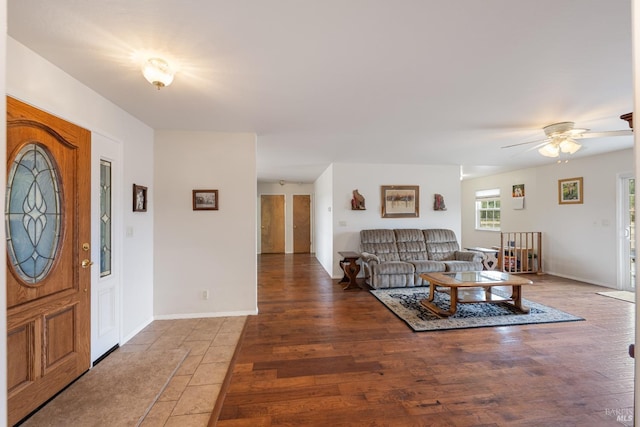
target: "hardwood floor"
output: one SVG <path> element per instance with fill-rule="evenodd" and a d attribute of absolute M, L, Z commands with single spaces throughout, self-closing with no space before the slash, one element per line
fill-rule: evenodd
<path fill-rule="evenodd" d="M 594 294 L 604 288 L 550 276 L 527 276 L 536 282 L 524 290 L 524 297 L 582 317 L 587 321 L 415 333 L 365 290 L 346 291 L 326 274 L 313 255 L 263 255 L 258 257 L 258 282 L 259 316 L 249 316 L 244 337 L 217 423 L 218 427 L 243 426 L 607 426 L 633 425 L 633 360 L 627 354 L 628 345 L 634 341 L 634 304 Z"/>

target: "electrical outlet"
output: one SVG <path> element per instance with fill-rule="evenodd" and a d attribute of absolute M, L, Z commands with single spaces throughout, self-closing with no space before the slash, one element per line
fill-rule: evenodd
<path fill-rule="evenodd" d="M 202 293 L 202 299 L 204 300 L 208 300 L 209 298 L 209 291 L 207 290 L 203 290 Z"/>

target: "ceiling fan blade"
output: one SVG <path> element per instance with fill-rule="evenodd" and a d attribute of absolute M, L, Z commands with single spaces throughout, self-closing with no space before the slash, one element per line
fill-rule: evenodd
<path fill-rule="evenodd" d="M 567 135 L 573 138 L 578 137 L 589 132 L 589 129 L 583 128 L 573 128 L 561 134 L 563 135 Z"/>
<path fill-rule="evenodd" d="M 625 129 L 623 130 L 608 131 L 596 132 L 588 132 L 578 135 L 572 136 L 576 139 L 591 138 L 610 137 L 618 136 L 622 136 L 633 135 L 633 131 L 630 129 Z"/>
<path fill-rule="evenodd" d="M 633 135 L 633 131 L 630 129 L 617 130 L 613 131 L 591 132 L 585 129 L 575 129 L 580 132 L 572 132 L 571 138 L 575 139 L 596 138 L 608 137 Z M 533 144 L 538 144 L 532 148 L 532 150 L 541 146 L 549 142 L 551 138 L 542 139 L 506 145 L 501 147 L 502 149 L 515 147 L 524 145 Z"/>
<path fill-rule="evenodd" d="M 546 139 L 546 140 L 539 141 L 539 143 L 533 146 L 526 149 L 524 153 L 532 151 L 537 150 L 542 147 L 550 143 L 551 141 L 550 139 Z"/>
<path fill-rule="evenodd" d="M 511 157 L 513 158 L 523 156 L 532 151 L 537 150 L 550 142 L 550 139 L 544 139 L 546 140 L 531 141 L 526 143 L 516 144 L 512 146 L 514 146 L 528 144 L 536 144 L 534 145 L 525 149 L 520 150 L 516 150 L 512 153 L 514 153 Z M 508 146 L 506 147 L 501 147 L 504 148 L 510 147 Z"/>
<path fill-rule="evenodd" d="M 531 141 L 506 145 L 501 147 L 502 149 L 514 147 L 531 144 L 541 144 L 543 145 L 549 141 L 549 138 L 544 138 L 546 139 L 542 139 Z"/>

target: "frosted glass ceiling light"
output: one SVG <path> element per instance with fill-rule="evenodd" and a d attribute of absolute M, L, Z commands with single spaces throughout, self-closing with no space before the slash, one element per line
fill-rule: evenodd
<path fill-rule="evenodd" d="M 564 140 L 559 144 L 559 146 L 561 151 L 564 153 L 574 154 L 576 152 L 581 148 L 581 145 L 575 142 L 573 139 L 568 138 Z"/>
<path fill-rule="evenodd" d="M 149 58 L 144 64 L 142 68 L 142 73 L 148 82 L 156 86 L 158 90 L 162 87 L 169 86 L 172 82 L 174 77 L 174 73 L 167 62 L 160 58 Z"/>
<path fill-rule="evenodd" d="M 559 153 L 559 149 L 558 146 L 552 143 L 548 143 L 550 144 L 546 144 L 537 150 L 542 155 L 548 157 L 558 157 Z"/>

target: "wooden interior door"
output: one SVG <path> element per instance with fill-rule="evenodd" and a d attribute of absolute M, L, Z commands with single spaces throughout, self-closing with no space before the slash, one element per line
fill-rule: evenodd
<path fill-rule="evenodd" d="M 261 253 L 285 253 L 285 227 L 284 214 L 285 210 L 284 195 L 261 195 Z"/>
<path fill-rule="evenodd" d="M 8 97 L 7 102 L 7 198 L 5 217 L 7 232 L 7 303 L 8 421 L 12 425 L 19 421 L 90 368 L 90 139 L 88 131 Z"/>
<path fill-rule="evenodd" d="M 310 212 L 311 207 L 310 195 L 293 195 L 293 253 L 310 253 L 311 249 L 311 235 Z"/>

